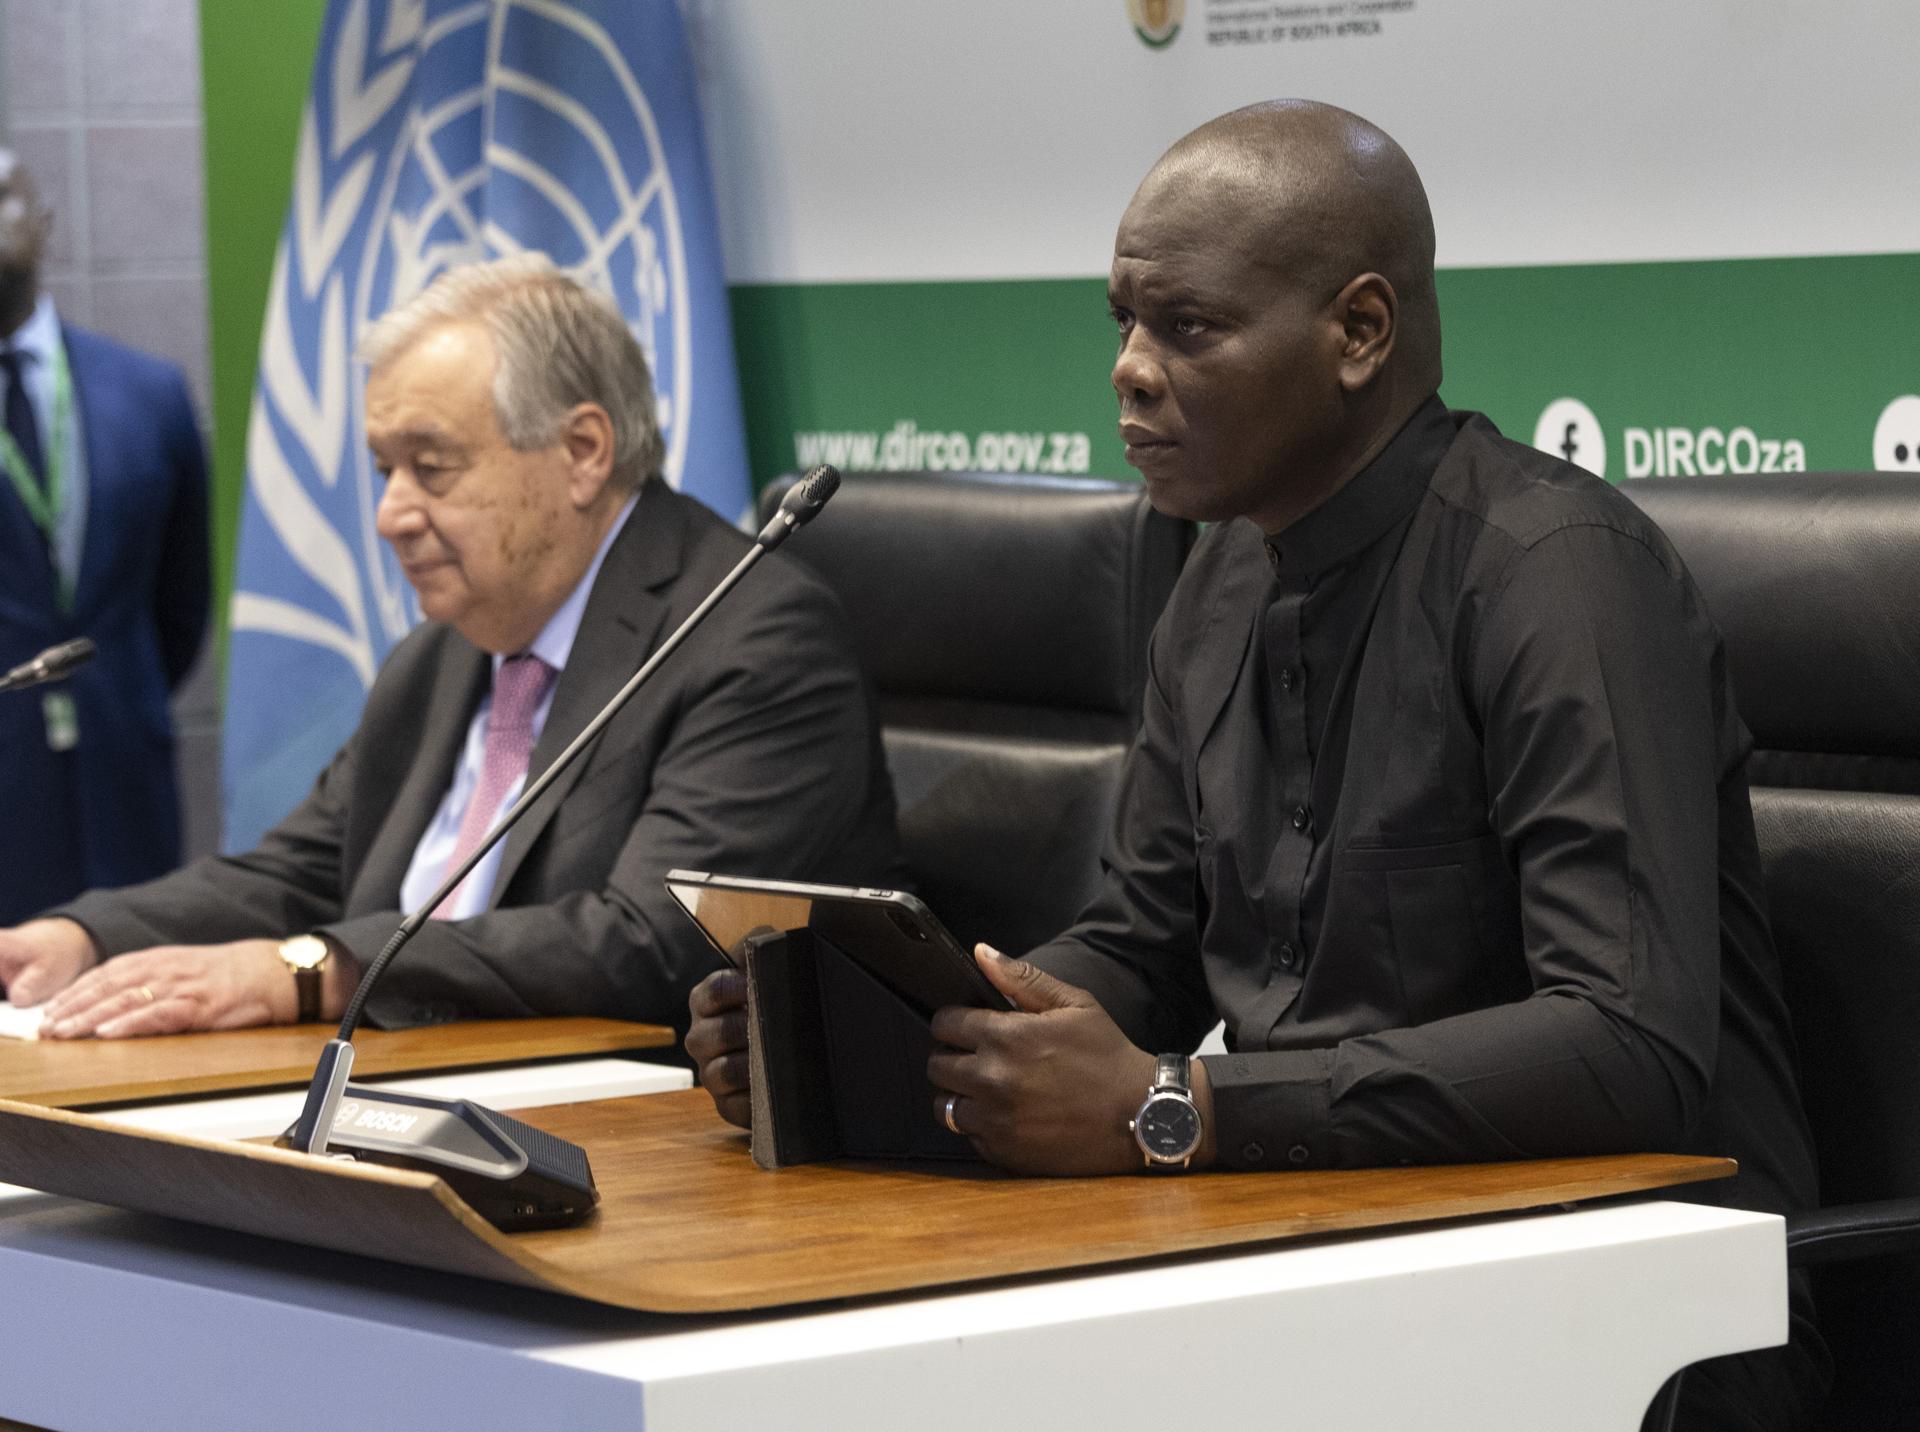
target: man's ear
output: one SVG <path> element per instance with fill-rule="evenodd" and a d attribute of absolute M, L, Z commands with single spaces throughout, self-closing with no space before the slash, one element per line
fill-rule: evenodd
<path fill-rule="evenodd" d="M 1342 327 L 1342 343 L 1339 360 L 1339 379 L 1344 390 L 1355 393 L 1372 383 L 1391 355 L 1397 338 L 1398 298 L 1390 282 L 1381 274 L 1369 272 L 1352 279 L 1334 300 L 1333 310 Z"/>
<path fill-rule="evenodd" d="M 577 404 L 563 420 L 560 441 L 567 453 L 570 465 L 569 498 L 576 510 L 585 510 L 596 502 L 612 475 L 615 451 L 613 423 L 606 410 L 595 402 Z"/>

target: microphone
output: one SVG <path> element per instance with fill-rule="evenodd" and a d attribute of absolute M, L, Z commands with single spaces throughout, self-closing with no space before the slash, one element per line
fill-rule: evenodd
<path fill-rule="evenodd" d="M 29 661 L 14 667 L 0 677 L 0 692 L 23 689 L 62 679 L 92 659 L 96 651 L 95 643 L 90 638 L 80 637 L 48 648 Z"/>
<path fill-rule="evenodd" d="M 769 550 L 783 542 L 793 531 L 813 518 L 837 489 L 841 480 L 839 472 L 833 466 L 822 464 L 812 469 L 790 488 L 783 498 L 779 508 L 756 539 L 760 545 Z"/>
<path fill-rule="evenodd" d="M 576 1145 L 467 1101 L 391 1093 L 348 1084 L 353 1062 L 352 1037 L 371 989 L 401 950 L 440 904 L 606 727 L 639 689 L 758 561 L 818 512 L 839 485 L 839 472 L 824 464 L 811 470 L 785 497 L 777 514 L 743 557 L 488 831 L 476 848 L 400 926 L 362 976 L 334 1036 L 322 1050 L 299 1119 L 276 1143 L 319 1157 L 340 1156 L 437 1174 L 488 1221 L 506 1231 L 563 1226 L 583 1219 L 600 1200 L 585 1152 Z"/>

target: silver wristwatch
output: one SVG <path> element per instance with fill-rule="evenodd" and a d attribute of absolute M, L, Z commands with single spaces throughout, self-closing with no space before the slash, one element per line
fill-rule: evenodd
<path fill-rule="evenodd" d="M 1189 1057 L 1183 1054 L 1159 1055 L 1153 1084 L 1129 1127 L 1149 1168 L 1186 1168 L 1201 1142 L 1202 1127 L 1199 1111 L 1191 1095 Z"/>

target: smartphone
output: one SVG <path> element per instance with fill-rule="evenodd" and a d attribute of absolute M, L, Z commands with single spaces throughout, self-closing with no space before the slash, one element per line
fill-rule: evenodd
<path fill-rule="evenodd" d="M 973 957 L 917 897 L 902 891 L 823 885 L 672 870 L 664 878 L 668 892 L 723 957 L 738 967 L 745 936 L 767 927 L 780 931 L 803 929 L 838 948 L 925 1017 L 944 1006 L 955 1005 L 1004 1010 L 1015 1007 L 984 976 Z"/>

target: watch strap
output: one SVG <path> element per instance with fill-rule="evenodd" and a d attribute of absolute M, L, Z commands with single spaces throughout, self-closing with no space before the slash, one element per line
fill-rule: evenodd
<path fill-rule="evenodd" d="M 296 1017 L 296 1023 L 305 1024 L 317 1022 L 320 1016 L 322 976 L 319 968 L 309 969 L 297 969 L 293 971 L 298 1007 Z"/>
<path fill-rule="evenodd" d="M 294 980 L 297 1006 L 295 1023 L 306 1024 L 318 1021 L 321 1015 L 323 972 L 334 952 L 333 947 L 323 936 L 304 934 L 283 940 L 280 945 L 280 953 Z M 294 955 L 294 947 L 320 946 L 318 959 L 304 950 L 299 958 Z"/>
<path fill-rule="evenodd" d="M 1192 1094 L 1190 1081 L 1191 1065 L 1190 1057 L 1185 1054 L 1160 1054 L 1157 1059 L 1153 1089 L 1174 1089 L 1185 1094 Z"/>

